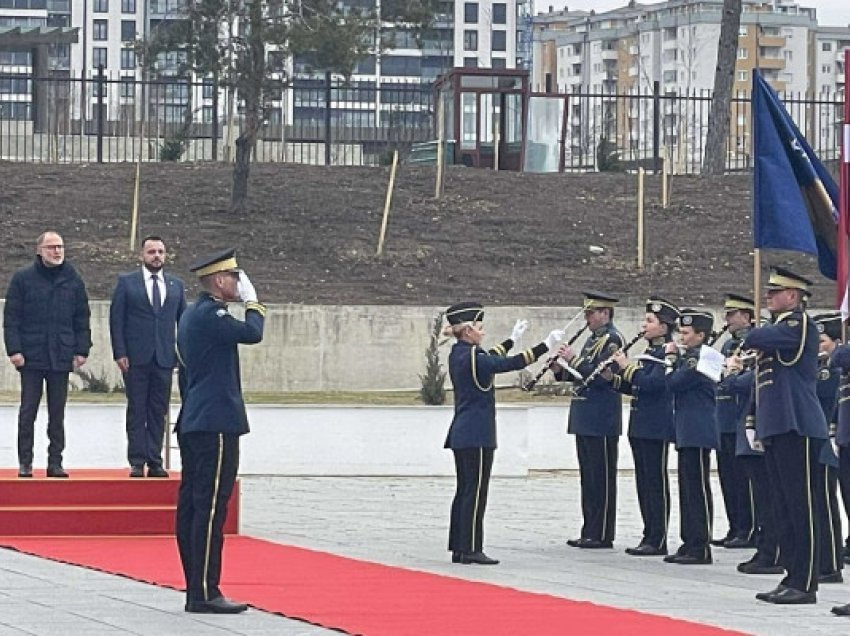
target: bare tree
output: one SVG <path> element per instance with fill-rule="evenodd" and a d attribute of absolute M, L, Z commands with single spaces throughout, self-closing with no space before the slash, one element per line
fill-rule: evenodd
<path fill-rule="evenodd" d="M 729 117 L 736 60 L 742 7 L 742 0 L 724 0 L 720 36 L 718 46 L 713 96 L 709 116 L 706 148 L 701 171 L 702 176 L 715 176 L 724 174 L 726 162 L 726 150 L 729 127 Z"/>

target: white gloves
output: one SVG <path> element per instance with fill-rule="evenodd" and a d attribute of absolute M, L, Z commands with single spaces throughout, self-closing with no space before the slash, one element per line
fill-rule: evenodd
<path fill-rule="evenodd" d="M 756 436 L 756 429 L 747 427 L 745 431 L 746 433 L 747 440 L 752 450 L 757 451 L 764 451 L 764 447 L 762 443 Z"/>
<path fill-rule="evenodd" d="M 550 332 L 545 339 L 544 342 L 550 351 L 555 348 L 556 345 L 564 339 L 565 335 L 565 330 L 557 329 Z"/>
<path fill-rule="evenodd" d="M 519 319 L 515 324 L 512 330 L 510 338 L 516 344 L 522 336 L 526 330 L 528 326 L 528 321 L 523 319 Z"/>
<path fill-rule="evenodd" d="M 256 290 L 245 272 L 243 271 L 239 273 L 239 279 L 237 283 L 237 291 L 240 297 L 243 302 L 257 302 L 258 298 Z"/>
<path fill-rule="evenodd" d="M 829 439 L 833 451 L 836 457 L 839 457 L 839 446 L 837 443 L 836 438 L 833 434 Z"/>

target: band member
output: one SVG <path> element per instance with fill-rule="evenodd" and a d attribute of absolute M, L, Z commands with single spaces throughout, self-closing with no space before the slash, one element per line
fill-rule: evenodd
<path fill-rule="evenodd" d="M 722 496 L 729 526 L 726 536 L 718 540 L 713 540 L 711 544 L 731 548 L 748 548 L 754 546 L 754 518 L 751 488 L 743 467 L 736 455 L 737 429 L 740 421 L 745 417 L 750 395 L 735 394 L 725 377 L 717 386 L 716 418 L 720 435 L 720 447 L 717 453 L 717 464 Z M 725 321 L 730 337 L 723 344 L 721 351 L 726 359 L 740 352 L 743 338 L 752 326 L 754 306 L 751 300 L 736 294 L 727 294 L 724 305 Z"/>
<path fill-rule="evenodd" d="M 679 314 L 678 308 L 664 298 L 652 297 L 646 303 L 646 313 L 641 328 L 648 345 L 644 355 L 657 359 L 657 363 L 647 360 L 630 362 L 621 349 L 611 356 L 620 369 L 612 385 L 619 391 L 632 396 L 631 402 L 628 437 L 634 459 L 636 488 L 643 525 L 643 533 L 639 545 L 625 549 L 627 554 L 638 556 L 666 555 L 670 507 L 670 495 L 668 475 L 668 457 L 669 443 L 675 441 L 675 428 L 673 416 L 673 397 L 667 386 L 665 376 L 665 345 L 670 342 Z"/>
<path fill-rule="evenodd" d="M 712 313 L 691 309 L 682 309 L 680 317 L 680 341 L 685 349 L 682 353 L 675 342 L 665 344 L 665 361 L 668 387 L 673 394 L 677 452 L 681 534 L 682 544 L 675 554 L 664 557 L 665 562 L 685 565 L 712 564 L 710 541 L 713 515 L 713 504 L 710 483 L 710 452 L 719 446 L 715 414 L 715 382 L 699 369 L 702 347 L 712 330 L 713 318 Z"/>
<path fill-rule="evenodd" d="M 840 379 L 836 419 L 837 423 L 835 437 L 830 440 L 837 447 L 839 458 L 839 480 L 846 513 L 850 508 L 850 344 L 843 344 L 836 347 L 831 356 L 830 365 L 840 369 Z M 833 607 L 832 612 L 841 616 L 850 616 L 850 602 L 844 605 Z M 848 537 L 844 553 L 846 561 L 850 548 L 850 535 Z"/>
<path fill-rule="evenodd" d="M 754 328 L 745 339 L 743 348 L 761 352 L 756 374 L 756 404 L 755 433 L 764 446 L 769 478 L 774 495 L 780 527 L 781 558 L 787 574 L 775 589 L 755 595 L 757 599 L 776 604 L 807 604 L 816 602 L 820 543 L 818 515 L 814 512 L 819 491 L 822 487 L 821 472 L 817 467 L 821 446 L 827 438 L 827 426 L 817 398 L 818 333 L 802 306 L 812 282 L 786 269 L 777 267 L 772 270 L 766 288 L 766 304 L 773 316 L 773 324 Z"/>
<path fill-rule="evenodd" d="M 444 332 L 457 338 L 449 357 L 449 371 L 454 391 L 454 415 L 444 446 L 453 450 L 457 480 L 456 492 L 452 503 L 448 548 L 452 553 L 452 563 L 493 565 L 499 562 L 483 553 L 483 519 L 486 508 L 490 476 L 496 443 L 496 418 L 494 380 L 496 374 L 520 369 L 532 363 L 563 339 L 564 332 L 560 330 L 551 331 L 544 342 L 509 358 L 505 355 L 525 330 L 527 321 L 518 321 L 509 339 L 486 352 L 479 346 L 485 334 L 483 324 L 484 310 L 479 302 L 460 302 L 448 308 L 446 314 L 449 325 Z"/>
<path fill-rule="evenodd" d="M 612 547 L 615 533 L 617 478 L 618 441 L 622 428 L 622 397 L 612 386 L 611 373 L 599 374 L 598 367 L 624 346 L 623 338 L 612 322 L 617 299 L 597 292 L 586 292 L 584 306 L 585 319 L 591 334 L 577 355 L 570 346 L 562 346 L 557 354 L 584 377 L 585 390 L 573 397 L 569 407 L 568 433 L 575 435 L 580 475 L 583 523 L 579 539 L 567 540 L 569 546 L 592 549 Z M 556 372 L 556 380 L 573 380 L 562 370 Z"/>

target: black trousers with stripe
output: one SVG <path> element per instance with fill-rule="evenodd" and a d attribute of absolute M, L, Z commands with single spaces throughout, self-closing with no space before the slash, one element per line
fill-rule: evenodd
<path fill-rule="evenodd" d="M 787 573 L 781 584 L 805 592 L 817 591 L 818 585 L 818 574 L 820 555 L 820 532 L 816 501 L 822 486 L 822 467 L 818 462 L 820 447 L 824 441 L 801 436 L 794 431 L 767 438 L 765 457 L 779 526 L 780 560 Z"/>
<path fill-rule="evenodd" d="M 676 553 L 701 558 L 707 558 L 710 552 L 709 544 L 713 517 L 713 502 L 710 484 L 710 449 L 698 448 L 679 448 L 678 453 L 678 472 L 680 515 L 680 535 L 682 544 Z"/>
<path fill-rule="evenodd" d="M 737 537 L 748 541 L 753 538 L 754 528 L 754 518 L 749 486 L 743 467 L 736 454 L 736 433 L 721 433 L 720 438 L 721 445 L 717 453 L 717 463 L 718 473 L 724 505 L 729 526 L 726 538 Z"/>
<path fill-rule="evenodd" d="M 843 569 L 843 542 L 840 512 L 837 493 L 838 475 L 838 469 L 822 464 L 818 467 L 822 474 L 821 487 L 821 495 L 818 499 L 818 513 L 820 517 L 820 526 L 821 554 L 819 571 L 821 575 L 832 574 Z"/>
<path fill-rule="evenodd" d="M 670 494 L 668 472 L 668 456 L 669 442 L 656 439 L 644 439 L 629 437 L 634 462 L 636 487 L 639 506 L 644 527 L 641 545 L 649 545 L 657 549 L 666 549 L 670 509 Z"/>
<path fill-rule="evenodd" d="M 603 437 L 576 435 L 576 445 L 580 476 L 583 523 L 580 537 L 604 542 L 612 542 L 615 536 L 616 520 L 618 442 L 619 436 Z"/>
<path fill-rule="evenodd" d="M 737 458 L 743 467 L 751 488 L 754 504 L 756 531 L 756 553 L 753 558 L 757 563 L 770 566 L 779 565 L 780 561 L 778 530 L 778 522 L 774 506 L 774 498 L 771 491 L 771 485 L 768 475 L 766 461 L 763 455 L 742 455 Z"/>
<path fill-rule="evenodd" d="M 220 596 L 221 560 L 223 544 L 223 529 L 228 505 L 237 475 L 239 460 L 239 436 L 216 433 L 195 432 L 178 435 L 182 466 L 182 474 L 177 506 L 176 531 L 178 546 L 186 583 L 187 601 L 207 601 Z"/>
<path fill-rule="evenodd" d="M 448 549 L 453 552 L 471 553 L 483 550 L 483 519 L 486 508 L 490 477 L 494 455 L 494 448 L 469 448 L 467 449 L 453 449 L 456 472 L 456 490 L 451 508 L 451 512 Z"/>

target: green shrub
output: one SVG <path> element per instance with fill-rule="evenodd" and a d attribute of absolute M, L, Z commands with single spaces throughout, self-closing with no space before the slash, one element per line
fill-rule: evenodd
<path fill-rule="evenodd" d="M 446 373 L 442 369 L 439 357 L 439 349 L 443 318 L 443 312 L 439 312 L 435 317 L 432 325 L 430 341 L 425 353 L 426 361 L 425 373 L 419 376 L 421 383 L 420 396 L 424 404 L 433 405 L 443 405 L 446 399 L 445 383 Z"/>

